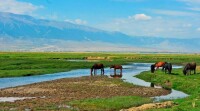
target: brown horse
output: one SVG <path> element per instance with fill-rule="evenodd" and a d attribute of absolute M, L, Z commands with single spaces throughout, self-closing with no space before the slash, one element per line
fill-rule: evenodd
<path fill-rule="evenodd" d="M 187 75 L 187 74 L 189 70 L 191 75 L 191 70 L 194 70 L 194 74 L 196 74 L 196 64 L 197 63 L 194 62 L 190 63 L 186 64 L 186 65 L 183 70 L 183 74 L 186 75 Z"/>
<path fill-rule="evenodd" d="M 120 69 L 120 75 L 122 75 L 122 66 L 120 65 L 112 65 L 111 64 L 110 69 L 113 68 L 114 68 L 114 75 L 116 75 L 116 69 Z"/>
<path fill-rule="evenodd" d="M 91 77 L 93 74 L 92 73 L 94 69 L 94 76 L 96 74 L 98 69 L 101 69 L 101 75 L 104 75 L 104 65 L 100 63 L 101 64 L 94 64 L 91 68 Z"/>
<path fill-rule="evenodd" d="M 155 65 L 156 69 L 159 69 L 159 67 L 163 67 L 166 63 L 166 62 L 159 61 L 161 62 L 156 62 Z"/>

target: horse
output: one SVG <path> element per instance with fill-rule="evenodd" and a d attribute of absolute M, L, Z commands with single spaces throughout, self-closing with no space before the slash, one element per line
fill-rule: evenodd
<path fill-rule="evenodd" d="M 122 66 L 120 65 L 112 65 L 111 64 L 110 69 L 113 68 L 114 68 L 114 75 L 116 75 L 116 69 L 120 69 L 120 75 L 122 75 Z"/>
<path fill-rule="evenodd" d="M 96 73 L 97 69 L 101 69 L 101 75 L 104 75 L 104 65 L 100 63 L 101 64 L 94 64 L 91 68 L 91 77 L 93 74 L 92 73 L 94 69 L 94 76 L 97 72 Z"/>
<path fill-rule="evenodd" d="M 162 71 L 165 71 L 165 75 L 167 70 L 170 75 L 172 70 L 172 65 L 173 64 L 169 63 L 166 62 L 162 68 Z"/>
<path fill-rule="evenodd" d="M 191 75 L 191 71 L 194 70 L 194 74 L 196 74 L 196 63 L 194 62 L 190 63 L 187 63 L 183 70 L 183 74 L 186 75 L 187 75 L 188 71 L 190 71 L 190 75 Z"/>
<path fill-rule="evenodd" d="M 154 73 L 155 71 L 155 64 L 152 64 L 150 68 L 151 68 L 151 73 Z"/>
<path fill-rule="evenodd" d="M 155 65 L 156 69 L 159 69 L 159 67 L 163 67 L 167 62 L 165 62 L 159 61 L 161 62 L 156 62 Z"/>

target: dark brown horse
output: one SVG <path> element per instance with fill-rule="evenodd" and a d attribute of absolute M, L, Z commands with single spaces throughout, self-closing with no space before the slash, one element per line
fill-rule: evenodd
<path fill-rule="evenodd" d="M 94 69 L 94 75 L 98 74 L 97 73 L 97 70 L 100 69 L 101 69 L 101 75 L 104 75 L 104 65 L 100 63 L 101 64 L 94 64 L 91 68 L 91 77 L 93 74 L 92 73 Z"/>
<path fill-rule="evenodd" d="M 159 67 L 163 67 L 166 63 L 167 62 L 159 61 L 161 62 L 156 62 L 155 65 L 156 69 L 159 69 Z"/>
<path fill-rule="evenodd" d="M 194 70 L 194 74 L 196 74 L 196 64 L 197 63 L 194 62 L 190 63 L 186 64 L 186 65 L 183 70 L 183 74 L 186 75 L 187 75 L 188 71 L 189 71 L 191 75 L 191 71 Z"/>
<path fill-rule="evenodd" d="M 173 64 L 169 63 L 166 62 L 163 67 L 162 70 L 163 72 L 164 70 L 166 75 L 167 70 L 170 75 L 172 70 L 172 65 Z"/>
<path fill-rule="evenodd" d="M 110 69 L 113 68 L 114 68 L 114 75 L 116 75 L 116 69 L 120 69 L 120 75 L 122 75 L 122 69 L 123 69 L 121 65 L 112 65 L 111 64 Z"/>

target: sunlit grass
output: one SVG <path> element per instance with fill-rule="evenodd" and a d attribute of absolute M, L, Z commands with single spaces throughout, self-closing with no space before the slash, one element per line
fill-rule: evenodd
<path fill-rule="evenodd" d="M 138 106 L 143 104 L 152 102 L 152 99 L 148 98 L 132 96 L 117 96 L 119 97 L 105 98 L 90 99 L 78 100 L 69 102 L 68 104 L 74 108 L 75 109 L 79 109 L 87 111 L 115 111 L 125 108 L 123 109 L 135 106 Z"/>

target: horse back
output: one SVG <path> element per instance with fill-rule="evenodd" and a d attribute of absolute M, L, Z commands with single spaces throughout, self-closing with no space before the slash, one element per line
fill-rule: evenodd
<path fill-rule="evenodd" d="M 190 63 L 187 63 L 185 67 L 184 66 L 184 70 L 188 70 L 187 69 L 191 70 L 195 70 L 196 68 L 196 63 L 194 62 Z"/>
<path fill-rule="evenodd" d="M 155 63 L 156 68 L 157 67 L 161 67 L 164 66 L 166 62 L 159 62 Z"/>
<path fill-rule="evenodd" d="M 190 68 L 192 69 L 196 69 L 196 64 L 197 63 L 193 62 L 191 63 L 190 64 Z"/>

